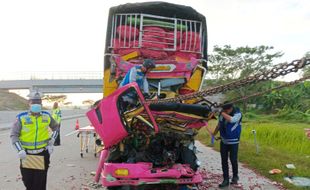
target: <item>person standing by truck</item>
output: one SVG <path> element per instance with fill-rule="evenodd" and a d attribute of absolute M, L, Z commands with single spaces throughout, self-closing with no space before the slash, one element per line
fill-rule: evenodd
<path fill-rule="evenodd" d="M 241 131 L 241 127 L 242 115 L 239 108 L 235 107 L 230 103 L 224 103 L 220 112 L 219 116 L 219 120 L 218 124 L 213 133 L 214 136 L 220 131 L 221 140 L 220 145 L 221 160 L 223 175 L 223 182 L 218 187 L 225 187 L 229 185 L 229 177 L 228 156 L 229 156 L 232 166 L 233 175 L 232 179 L 231 184 L 237 184 L 239 179 L 238 174 L 238 150 Z"/>
<path fill-rule="evenodd" d="M 38 190 L 36 189 L 45 190 L 46 188 L 47 178 L 47 174 L 49 166 L 50 160 L 50 156 L 53 151 L 53 145 L 58 134 L 58 125 L 48 112 L 42 110 L 42 103 L 41 94 L 38 92 L 34 92 L 29 95 L 29 102 L 30 110 L 27 112 L 23 112 L 18 115 L 15 122 L 12 127 L 10 136 L 12 143 L 13 147 L 17 150 L 17 154 L 20 160 L 20 168 L 23 182 L 27 190 Z M 50 127 L 54 133 L 50 136 L 48 128 Z"/>
<path fill-rule="evenodd" d="M 52 115 L 53 119 L 57 122 L 58 126 L 58 135 L 55 141 L 54 146 L 60 146 L 60 133 L 61 119 L 62 115 L 61 117 L 61 111 L 58 105 L 58 102 L 54 102 L 52 113 Z"/>

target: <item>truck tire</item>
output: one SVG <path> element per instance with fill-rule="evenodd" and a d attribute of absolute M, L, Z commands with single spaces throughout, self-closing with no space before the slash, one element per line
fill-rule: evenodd
<path fill-rule="evenodd" d="M 193 150 L 188 149 L 190 148 L 184 147 L 183 147 L 181 151 L 181 155 L 182 163 L 185 164 L 189 164 L 191 168 L 195 171 L 197 171 L 197 170 L 199 166 L 198 167 L 196 160 L 197 162 L 197 158 Z"/>

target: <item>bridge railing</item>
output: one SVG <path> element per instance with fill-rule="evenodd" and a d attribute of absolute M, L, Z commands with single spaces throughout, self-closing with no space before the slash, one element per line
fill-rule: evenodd
<path fill-rule="evenodd" d="M 38 71 L 34 72 L 8 72 L 4 73 L 0 72 L 0 80 L 4 81 L 11 80 L 46 80 L 67 79 L 103 79 L 103 72 L 93 71 L 84 71 L 86 72 L 80 71 L 59 71 L 61 72 L 55 71 Z"/>

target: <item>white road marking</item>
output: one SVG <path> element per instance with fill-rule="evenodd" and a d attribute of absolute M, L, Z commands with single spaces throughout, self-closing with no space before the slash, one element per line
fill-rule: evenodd
<path fill-rule="evenodd" d="M 65 135 L 66 137 L 74 134 L 79 132 L 80 131 L 76 130 L 74 131 L 73 131 Z"/>

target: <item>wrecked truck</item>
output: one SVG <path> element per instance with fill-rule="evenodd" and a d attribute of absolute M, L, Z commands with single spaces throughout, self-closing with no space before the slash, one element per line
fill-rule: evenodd
<path fill-rule="evenodd" d="M 310 64 L 310 58 L 303 58 L 276 65 L 265 71 L 225 84 L 202 90 L 202 84 L 205 77 L 207 66 L 207 34 L 205 17 L 190 7 L 162 2 L 149 2 L 122 5 L 111 8 L 109 13 L 104 63 L 104 98 L 93 107 L 87 114 L 90 121 L 99 135 L 104 147 L 101 153 L 99 162 L 95 177 L 95 181 L 110 189 L 179 189 L 183 190 L 196 189 L 202 181 L 202 177 L 198 170 L 200 163 L 196 156 L 195 137 L 200 129 L 208 125 L 208 121 L 215 117 L 210 108 L 218 108 L 224 105 L 209 101 L 206 97 L 277 78 L 299 70 Z M 120 87 L 119 83 L 133 66 L 141 65 L 145 59 L 151 59 L 155 61 L 156 67 L 147 74 L 147 78 L 153 98 L 145 98 L 136 82 Z M 236 103 L 277 90 L 291 86 L 310 79 L 309 75 L 294 81 L 286 83 L 264 91 L 229 100 L 230 103 Z M 131 101 L 127 102 L 129 96 Z"/>
<path fill-rule="evenodd" d="M 104 97 L 87 115 L 103 143 L 104 148 L 101 154 L 95 178 L 96 183 L 101 181 L 102 185 L 110 189 L 197 189 L 197 185 L 203 181 L 198 169 L 200 163 L 196 156 L 195 137 L 199 129 L 207 125 L 210 118 L 210 109 L 207 105 L 199 104 L 194 100 L 166 103 L 148 103 L 135 82 L 119 88 L 119 84 L 128 71 L 134 66 L 142 64 L 145 59 L 150 59 L 154 60 L 156 67 L 147 74 L 147 78 L 153 99 L 165 99 L 200 91 L 207 68 L 207 30 L 205 17 L 191 7 L 163 2 L 149 2 L 143 3 L 125 4 L 110 8 L 108 22 L 104 60 L 104 83 L 103 87 Z M 125 102 L 128 94 L 134 97 L 134 103 Z"/>

